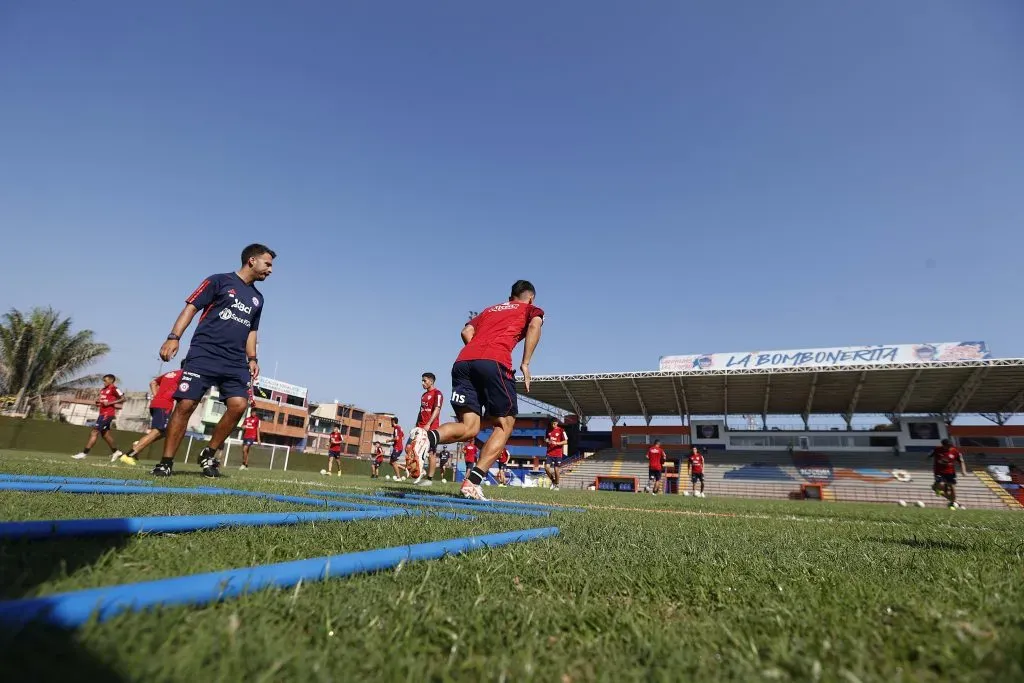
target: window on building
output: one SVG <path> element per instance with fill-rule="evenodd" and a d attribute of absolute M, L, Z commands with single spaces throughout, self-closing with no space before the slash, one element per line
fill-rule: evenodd
<path fill-rule="evenodd" d="M 351 414 L 352 419 L 359 421 L 363 420 L 364 416 L 364 412 L 357 410 L 353 410 Z"/>
<path fill-rule="evenodd" d="M 346 453 L 350 455 L 358 455 L 359 451 L 359 447 L 358 444 L 350 444 L 346 446 Z"/>
<path fill-rule="evenodd" d="M 290 395 L 286 395 L 286 402 L 291 405 L 301 407 L 305 405 L 305 400 L 301 397 Z"/>
<path fill-rule="evenodd" d="M 273 423 L 275 419 L 275 412 L 273 411 L 258 408 L 253 411 L 262 421 Z"/>
<path fill-rule="evenodd" d="M 282 412 L 277 415 L 277 423 L 280 424 L 284 424 L 285 420 L 286 414 Z"/>
<path fill-rule="evenodd" d="M 349 434 L 351 437 L 356 439 L 361 438 L 362 429 L 355 427 L 350 427 Z"/>
<path fill-rule="evenodd" d="M 294 415 L 288 415 L 287 420 L 287 425 L 291 427 L 298 427 L 300 428 L 305 426 L 305 420 L 303 417 Z"/>
<path fill-rule="evenodd" d="M 340 418 L 349 416 L 349 408 L 341 406 L 337 407 L 337 416 Z"/>

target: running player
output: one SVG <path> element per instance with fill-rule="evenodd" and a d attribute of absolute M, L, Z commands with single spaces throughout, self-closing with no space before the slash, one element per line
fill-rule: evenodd
<path fill-rule="evenodd" d="M 439 419 L 443 398 L 442 392 L 435 388 L 436 376 L 430 372 L 425 372 L 421 377 L 421 385 L 424 390 L 417 419 L 415 433 L 416 429 L 425 430 L 436 430 L 440 424 Z M 428 486 L 432 485 L 437 465 L 436 447 L 430 447 L 429 452 L 429 467 L 424 480 L 423 461 L 422 455 L 417 456 L 418 473 L 415 481 L 415 485 Z M 406 466 L 410 465 L 410 456 L 416 456 L 410 445 L 406 450 Z"/>
<path fill-rule="evenodd" d="M 464 458 L 466 478 L 475 466 L 479 456 L 479 449 L 476 444 L 475 438 L 471 438 L 464 446 Z"/>
<path fill-rule="evenodd" d="M 242 425 L 243 432 L 242 439 L 243 439 L 242 450 L 243 461 L 239 469 L 244 470 L 248 470 L 248 461 L 251 448 L 254 444 L 261 442 L 261 419 L 255 411 L 256 405 L 254 400 L 250 400 L 249 406 L 251 411 L 249 415 L 243 420 Z"/>
<path fill-rule="evenodd" d="M 446 479 L 445 473 L 452 468 L 452 454 L 446 445 L 438 454 L 439 466 L 441 470 L 441 481 L 445 483 Z M 454 472 L 452 480 L 454 483 Z"/>
<path fill-rule="evenodd" d="M 666 455 L 660 444 L 660 440 L 655 440 L 653 445 L 647 450 L 647 457 L 649 464 L 649 478 L 648 489 L 656 496 L 660 491 L 662 472 Z"/>
<path fill-rule="evenodd" d="M 704 497 L 705 482 L 704 479 L 704 463 L 705 457 L 697 446 L 693 445 L 688 460 L 690 468 L 691 482 L 694 497 Z M 700 484 L 700 491 L 696 492 L 696 485 L 699 480 Z"/>
<path fill-rule="evenodd" d="M 499 487 L 505 487 L 508 483 L 508 478 L 509 474 L 508 469 L 508 463 L 510 456 L 507 446 L 502 451 L 498 459 L 498 478 Z"/>
<path fill-rule="evenodd" d="M 130 451 L 120 457 L 120 462 L 130 465 L 137 465 L 137 454 L 154 442 L 163 437 L 166 431 L 169 417 L 174 405 L 173 396 L 176 390 L 183 371 L 179 369 L 164 374 L 151 380 L 149 388 L 152 398 L 150 403 L 151 425 L 149 431 L 139 440 L 133 443 Z"/>
<path fill-rule="evenodd" d="M 519 280 L 513 286 L 508 301 L 487 308 L 464 325 L 461 335 L 465 345 L 453 365 L 451 404 L 459 420 L 428 431 L 422 428 L 413 429 L 410 436 L 413 453 L 419 458 L 439 445 L 470 440 L 479 433 L 482 416 L 494 422 L 494 428 L 480 455 L 479 463 L 469 472 L 460 490 L 463 497 L 484 500 L 481 484 L 507 442 L 514 427 L 518 407 L 514 373 L 512 369 L 512 351 L 521 340 L 525 340 L 521 368 L 528 393 L 531 379 L 529 365 L 540 338 L 544 312 L 533 304 L 536 295 L 534 286 L 526 280 Z"/>
<path fill-rule="evenodd" d="M 374 458 L 371 463 L 371 478 L 379 478 L 379 470 L 384 458 L 384 452 L 382 447 L 378 445 L 375 450 Z M 340 476 L 340 462 L 338 475 Z"/>
<path fill-rule="evenodd" d="M 560 478 L 560 469 L 564 453 L 563 447 L 568 443 L 566 433 L 556 419 L 552 419 L 545 440 L 547 444 L 547 451 L 544 469 L 551 482 L 551 490 L 555 491 L 559 490 Z"/>
<path fill-rule="evenodd" d="M 943 439 L 940 446 L 934 450 L 928 457 L 934 458 L 934 478 L 933 491 L 939 496 L 946 497 L 950 510 L 959 508 L 956 498 L 956 486 L 957 482 L 956 465 L 959 461 L 962 474 L 967 475 L 966 464 L 962 454 L 952 443 L 949 439 Z"/>
<path fill-rule="evenodd" d="M 408 477 L 408 471 L 407 467 L 399 462 L 403 455 L 404 443 L 404 432 L 400 426 L 397 417 L 393 417 L 393 439 L 392 452 L 390 456 L 390 464 L 394 472 L 394 480 L 401 480 Z M 400 470 L 405 470 L 405 476 L 401 475 Z"/>
<path fill-rule="evenodd" d="M 100 389 L 95 405 L 99 406 L 99 414 L 95 425 L 92 429 L 85 448 L 80 452 L 72 456 L 73 459 L 84 459 L 89 453 L 100 435 L 111 449 L 111 462 L 118 460 L 123 454 L 117 447 L 111 434 L 112 424 L 118 408 L 125 400 L 125 396 L 115 384 L 116 380 L 115 375 L 107 374 L 102 379 L 104 386 Z"/>
<path fill-rule="evenodd" d="M 329 477 L 332 473 L 335 465 L 337 465 L 337 476 L 341 476 L 341 467 L 340 462 L 342 443 L 342 436 L 339 425 L 335 425 L 329 436 L 329 442 L 328 465 L 327 472 Z"/>
<path fill-rule="evenodd" d="M 239 271 L 212 275 L 205 279 L 189 297 L 160 350 L 161 359 L 169 362 L 178 352 L 180 339 L 198 312 L 203 311 L 184 362 L 183 374 L 175 396 L 177 402 L 167 430 L 163 457 L 151 473 L 158 476 L 171 476 L 174 455 L 184 435 L 188 421 L 199 401 L 210 387 L 216 385 L 226 406 L 207 447 L 200 453 L 199 462 L 205 476 L 211 478 L 220 476 L 217 453 L 238 423 L 246 409 L 251 383 L 258 376 L 257 335 L 264 303 L 263 295 L 252 285 L 271 276 L 275 252 L 261 244 L 250 244 L 242 251 Z"/>

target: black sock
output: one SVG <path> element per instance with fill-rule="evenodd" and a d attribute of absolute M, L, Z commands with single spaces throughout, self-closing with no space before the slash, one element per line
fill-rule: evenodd
<path fill-rule="evenodd" d="M 487 473 L 474 466 L 468 475 L 468 479 L 475 485 L 479 486 L 486 477 Z"/>
<path fill-rule="evenodd" d="M 163 467 L 164 465 L 169 466 L 173 465 L 173 458 L 171 458 L 164 456 L 166 457 L 162 457 L 159 464 Z"/>
<path fill-rule="evenodd" d="M 82 452 L 86 454 L 87 454 L 90 452 L 91 448 L 87 448 L 89 447 L 85 448 L 84 448 Z"/>
<path fill-rule="evenodd" d="M 430 446 L 429 450 L 431 451 L 435 450 L 439 442 L 440 437 L 438 430 L 431 430 L 427 432 Z"/>

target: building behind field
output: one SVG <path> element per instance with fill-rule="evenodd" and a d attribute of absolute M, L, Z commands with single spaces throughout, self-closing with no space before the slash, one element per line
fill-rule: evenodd
<path fill-rule="evenodd" d="M 301 449 L 306 440 L 308 416 L 307 388 L 263 377 L 258 377 L 252 393 L 256 404 L 255 413 L 261 417 L 261 443 L 289 446 L 294 449 Z M 188 430 L 210 435 L 226 409 L 217 389 L 213 388 L 202 400 L 189 421 Z M 240 426 L 231 435 L 236 438 L 241 438 Z"/>
<path fill-rule="evenodd" d="M 391 413 L 380 413 L 368 411 L 355 405 L 336 402 L 317 404 L 311 404 L 310 408 L 306 450 L 318 453 L 326 453 L 328 449 L 328 437 L 334 426 L 339 426 L 342 436 L 342 453 L 353 456 L 371 454 L 378 444 L 388 449 L 392 442 Z"/>

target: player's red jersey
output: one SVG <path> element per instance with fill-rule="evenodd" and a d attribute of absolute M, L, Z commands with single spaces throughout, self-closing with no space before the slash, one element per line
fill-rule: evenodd
<path fill-rule="evenodd" d="M 506 464 L 510 458 L 510 454 L 507 448 L 504 448 L 502 452 L 499 457 L 499 463 Z"/>
<path fill-rule="evenodd" d="M 384 455 L 383 454 L 383 450 L 379 445 L 375 452 L 374 460 L 378 465 L 383 462 Z"/>
<path fill-rule="evenodd" d="M 653 445 L 647 452 L 647 456 L 649 463 L 649 469 L 661 471 L 662 467 L 662 463 L 665 457 L 665 451 L 661 448 Z"/>
<path fill-rule="evenodd" d="M 99 417 L 103 418 L 114 417 L 118 409 L 114 406 L 105 406 L 101 403 L 113 402 L 121 398 L 124 394 L 113 384 L 101 389 L 99 393 L 99 400 L 101 404 L 99 408 Z"/>
<path fill-rule="evenodd" d="M 421 406 L 416 425 L 418 427 L 426 429 L 437 429 L 440 424 L 439 420 L 440 414 L 438 410 L 438 415 L 429 425 L 427 424 L 431 417 L 435 409 L 440 407 L 443 403 L 443 394 L 437 388 L 431 388 L 424 393 L 421 398 Z"/>
<path fill-rule="evenodd" d="M 475 329 L 473 338 L 463 348 L 456 360 L 460 361 L 479 360 L 493 360 L 508 368 L 512 368 L 512 352 L 515 347 L 525 336 L 528 325 L 535 317 L 544 318 L 544 310 L 529 303 L 518 301 L 510 301 L 487 308 L 468 323 Z"/>
<path fill-rule="evenodd" d="M 172 410 L 174 406 L 174 394 L 177 390 L 180 379 L 183 371 L 179 369 L 167 373 L 156 379 L 158 386 L 157 393 L 151 398 L 150 408 L 155 409 Z"/>
<path fill-rule="evenodd" d="M 394 429 L 394 448 L 400 450 L 402 449 L 404 442 L 404 432 L 400 426 L 396 425 Z"/>
<path fill-rule="evenodd" d="M 255 441 L 258 437 L 258 434 L 260 422 L 259 416 L 254 413 L 244 419 L 242 424 L 243 430 L 243 440 L 251 440 Z"/>
<path fill-rule="evenodd" d="M 561 457 L 563 454 L 563 445 L 554 445 L 566 440 L 566 434 L 564 430 L 560 425 L 551 429 L 547 435 L 547 457 Z"/>
<path fill-rule="evenodd" d="M 704 456 L 699 453 L 689 455 L 689 460 L 691 468 L 691 473 L 696 474 L 702 474 L 704 467 Z"/>
<path fill-rule="evenodd" d="M 474 441 L 466 443 L 464 455 L 465 462 L 470 463 L 475 463 L 477 459 L 479 450 Z"/>
<path fill-rule="evenodd" d="M 340 453 L 341 449 L 342 441 L 342 436 L 340 432 L 332 432 L 329 437 L 329 450 L 332 452 Z"/>
<path fill-rule="evenodd" d="M 962 460 L 962 454 L 956 447 L 939 447 L 933 451 L 932 456 L 934 459 L 934 473 L 938 475 L 951 475 L 956 473 L 955 465 Z"/>

